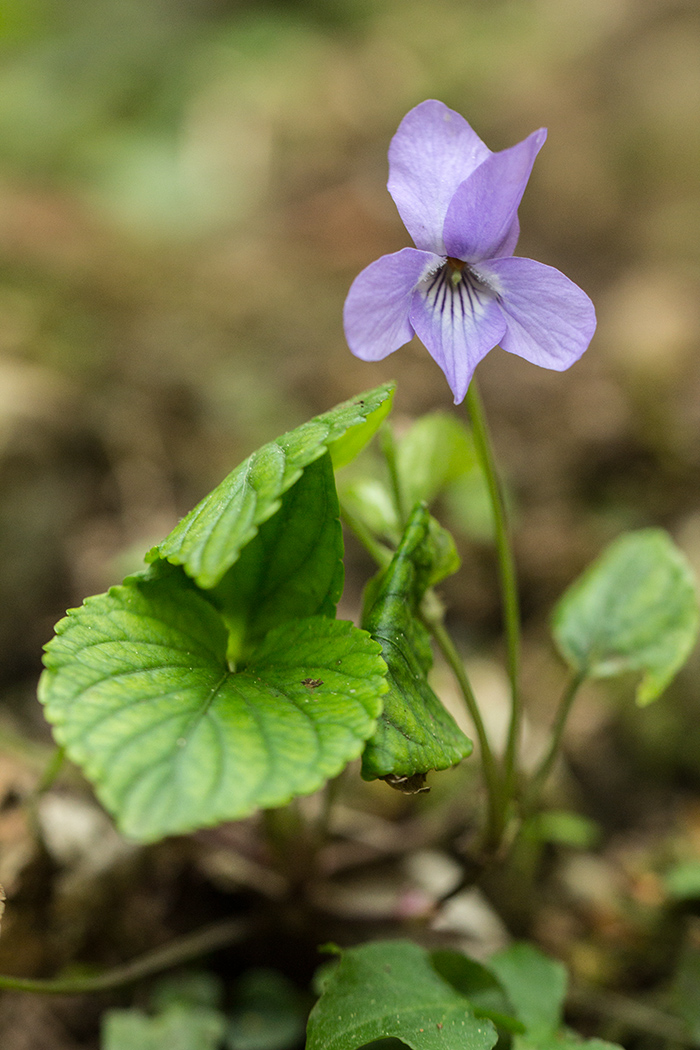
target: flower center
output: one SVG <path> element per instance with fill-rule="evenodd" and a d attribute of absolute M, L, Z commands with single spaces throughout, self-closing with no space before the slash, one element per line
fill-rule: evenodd
<path fill-rule="evenodd" d="M 459 284 L 463 277 L 463 272 L 466 266 L 469 274 L 469 268 L 465 262 L 459 259 L 447 256 L 445 269 L 454 288 Z"/>

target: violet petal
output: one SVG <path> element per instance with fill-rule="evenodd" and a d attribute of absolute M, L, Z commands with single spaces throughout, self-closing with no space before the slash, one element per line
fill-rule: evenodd
<path fill-rule="evenodd" d="M 351 350 L 357 357 L 367 361 L 379 361 L 410 340 L 414 333 L 408 318 L 412 295 L 419 282 L 430 270 L 439 267 L 443 260 L 438 256 L 411 248 L 406 248 L 396 253 L 385 255 L 368 266 L 355 279 L 346 298 L 344 309 L 344 323 L 346 339 Z"/>
<path fill-rule="evenodd" d="M 438 273 L 423 281 L 412 297 L 409 319 L 415 331 L 444 373 L 454 396 L 454 404 L 459 404 L 465 397 L 470 380 L 478 363 L 500 340 L 506 329 L 505 319 L 495 296 L 482 286 L 477 288 L 467 279 L 462 279 L 455 287 L 451 282 L 449 268 L 442 268 Z"/>
<path fill-rule="evenodd" d="M 540 129 L 516 145 L 487 157 L 456 190 L 448 206 L 443 231 L 446 254 L 455 258 L 472 262 L 501 257 L 512 253 L 507 250 L 512 241 L 512 232 L 518 209 L 536 157 L 546 138 L 546 129 Z"/>
<path fill-rule="evenodd" d="M 497 290 L 507 325 L 506 333 L 500 341 L 501 347 L 539 366 L 561 371 L 571 366 L 587 349 L 596 328 L 595 308 L 586 293 L 559 271 L 554 268 L 529 259 L 513 257 L 480 263 L 477 272 Z"/>
<path fill-rule="evenodd" d="M 462 116 L 436 100 L 427 100 L 414 108 L 405 116 L 392 140 L 389 150 L 389 173 L 388 187 L 403 221 L 417 248 L 446 255 L 443 242 L 443 224 L 449 204 L 457 188 L 491 153 Z"/>

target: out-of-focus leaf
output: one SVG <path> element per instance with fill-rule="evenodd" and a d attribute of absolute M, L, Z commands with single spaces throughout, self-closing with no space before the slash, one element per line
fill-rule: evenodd
<path fill-rule="evenodd" d="M 500 1027 L 512 1033 L 521 1033 L 525 1031 L 525 1026 L 512 1015 L 512 1008 L 502 986 L 494 974 L 485 966 L 456 951 L 439 950 L 431 953 L 431 961 L 437 972 L 457 990 L 469 1000 L 475 1011 L 476 1016 L 485 1016 Z"/>
<path fill-rule="evenodd" d="M 576 673 L 593 678 L 611 677 L 628 672 L 642 672 L 635 699 L 639 705 L 648 704 L 660 696 L 687 658 L 697 639 L 699 619 L 698 602 L 693 574 L 684 556 L 663 530 L 650 529 L 627 534 L 616 540 L 566 593 L 555 610 L 553 625 L 554 636 L 561 653 Z"/>
<path fill-rule="evenodd" d="M 549 958 L 528 942 L 518 942 L 489 959 L 489 967 L 495 974 L 505 991 L 517 1018 L 526 1027 L 528 1041 L 552 1035 L 560 1028 L 567 983 L 566 969 L 561 963 Z"/>
<path fill-rule="evenodd" d="M 574 812 L 553 810 L 535 814 L 527 819 L 522 826 L 522 834 L 534 841 L 555 843 L 581 849 L 590 849 L 600 837 L 600 827 L 593 821 Z"/>
<path fill-rule="evenodd" d="M 666 889 L 670 896 L 678 900 L 689 900 L 700 899 L 700 860 L 691 859 L 677 863 L 666 872 L 664 880 Z"/>
<path fill-rule="evenodd" d="M 152 1017 L 133 1009 L 114 1009 L 105 1013 L 102 1026 L 101 1050 L 219 1050 L 225 1027 L 225 1017 L 218 1011 L 199 1006 L 172 1005 Z"/>
<path fill-rule="evenodd" d="M 363 626 L 381 643 L 383 655 L 389 669 L 389 690 L 384 698 L 384 707 L 374 735 L 368 742 L 363 755 L 362 775 L 366 780 L 390 776 L 398 787 L 407 778 L 419 777 L 429 771 L 449 768 L 471 753 L 472 746 L 428 684 L 427 675 L 433 661 L 428 633 L 418 617 L 418 610 L 428 585 L 433 581 L 437 565 L 444 567 L 449 561 L 443 548 L 435 545 L 430 527 L 430 517 L 425 505 L 419 505 L 412 514 L 399 547 L 389 567 L 372 586 L 370 599 L 363 618 Z M 412 789 L 413 780 L 407 786 Z"/>
<path fill-rule="evenodd" d="M 266 969 L 249 970 L 236 983 L 235 998 L 226 1035 L 226 1047 L 230 1050 L 285 1050 L 298 1046 L 303 1037 L 308 1009 L 298 991 L 290 981 L 277 971 Z"/>
<path fill-rule="evenodd" d="M 429 505 L 445 487 L 468 472 L 478 469 L 472 438 L 468 428 L 453 415 L 440 411 L 427 414 L 419 418 L 399 441 L 396 454 L 398 471 L 406 506 L 410 508 L 422 500 Z"/>
<path fill-rule="evenodd" d="M 489 1050 L 496 1043 L 496 1031 L 489 1022 L 475 1017 L 468 1001 L 436 973 L 425 950 L 407 940 L 369 943 L 343 952 L 338 965 L 327 979 L 322 996 L 310 1014 L 307 1032 L 307 1050 L 355 1050 L 375 1040 L 399 1039 L 413 1050 Z"/>

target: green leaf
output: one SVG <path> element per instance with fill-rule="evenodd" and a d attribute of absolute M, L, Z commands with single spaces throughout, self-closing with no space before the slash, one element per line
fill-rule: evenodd
<path fill-rule="evenodd" d="M 102 1050 L 219 1050 L 225 1027 L 225 1019 L 218 1011 L 199 1006 L 172 1005 L 153 1017 L 133 1009 L 115 1009 L 107 1011 L 103 1019 L 101 1046 Z"/>
<path fill-rule="evenodd" d="M 611 677 L 628 672 L 642 672 L 636 697 L 638 705 L 648 704 L 660 696 L 686 660 L 697 639 L 699 620 L 698 602 L 693 574 L 684 556 L 663 530 L 649 529 L 628 534 L 616 540 L 565 594 L 555 611 L 553 622 L 554 637 L 561 653 L 576 673 L 593 678 Z"/>
<path fill-rule="evenodd" d="M 688 859 L 677 863 L 665 873 L 664 882 L 667 893 L 675 900 L 700 900 L 700 860 L 694 859 Z"/>
<path fill-rule="evenodd" d="M 145 841 L 244 816 L 259 808 L 282 806 L 294 796 L 313 792 L 360 753 L 375 724 L 386 686 L 378 644 L 350 623 L 318 617 L 290 621 L 267 634 L 244 668 L 233 674 L 226 663 L 227 633 L 222 617 L 180 569 L 162 564 L 86 602 L 58 624 L 56 636 L 47 646 L 40 695 L 57 739 L 96 786 L 97 795 L 127 835 Z"/>
<path fill-rule="evenodd" d="M 549 842 L 581 849 L 590 849 L 595 846 L 600 837 L 600 827 L 592 820 L 574 812 L 554 810 L 536 813 L 524 821 L 521 828 L 521 834 L 532 841 L 543 843 Z"/>
<path fill-rule="evenodd" d="M 489 969 L 460 952 L 448 950 L 439 950 L 431 952 L 431 960 L 436 971 L 458 991 L 470 1001 L 477 1017 L 487 1017 L 500 1027 L 512 1033 L 522 1033 L 525 1029 L 523 1024 L 511 1016 L 512 1008 L 501 984 Z"/>
<path fill-rule="evenodd" d="M 489 1022 L 475 1018 L 468 1001 L 436 973 L 425 950 L 405 939 L 372 943 L 344 951 L 336 968 L 328 978 L 322 996 L 310 1014 L 307 1032 L 307 1050 L 353 1050 L 373 1041 L 392 1037 L 401 1040 L 413 1050 L 489 1050 L 496 1042 L 496 1031 Z"/>
<path fill-rule="evenodd" d="M 343 543 L 338 504 L 330 456 L 326 454 L 307 467 L 295 485 L 283 495 L 280 510 L 264 523 L 252 541 L 245 546 L 236 562 L 211 592 L 211 599 L 221 611 L 230 632 L 228 659 L 234 663 L 249 654 L 269 630 L 289 620 L 316 615 L 333 617 L 343 586 Z"/>
<path fill-rule="evenodd" d="M 391 410 L 395 388 L 395 383 L 388 383 L 339 406 L 319 419 L 338 416 L 333 420 L 334 434 L 328 446 L 335 471 L 344 466 L 357 456 L 374 435 Z M 365 413 L 363 422 L 357 423 L 353 422 L 358 412 Z M 346 417 L 352 422 L 348 425 L 343 421 Z M 346 428 L 340 433 L 341 427 Z"/>
<path fill-rule="evenodd" d="M 418 419 L 398 443 L 397 454 L 397 467 L 406 506 L 411 507 L 422 501 L 430 504 L 445 487 L 466 473 L 479 469 L 469 429 L 459 419 L 448 413 L 439 411 L 427 414 Z"/>
<path fill-rule="evenodd" d="M 221 484 L 199 503 L 149 555 L 149 560 L 162 558 L 181 566 L 203 588 L 214 587 L 234 563 L 242 550 L 253 538 L 262 524 L 280 509 L 282 496 L 297 482 L 306 468 L 327 451 L 340 463 L 345 462 L 372 434 L 390 408 L 394 384 L 384 384 L 317 417 L 259 449 L 227 476 Z"/>
<path fill-rule="evenodd" d="M 528 1040 L 553 1035 L 561 1026 L 562 1012 L 567 986 L 567 973 L 563 965 L 545 955 L 529 943 L 518 942 L 489 959 L 489 968 L 493 971 L 504 989 L 518 1020 L 526 1027 Z"/>
<path fill-rule="evenodd" d="M 292 983 L 282 974 L 270 969 L 256 969 L 245 972 L 235 985 L 235 998 L 226 1037 L 226 1047 L 230 1050 L 291 1050 L 299 1045 L 304 1035 L 308 1006 Z"/>
<path fill-rule="evenodd" d="M 390 776 L 398 787 L 405 778 L 412 778 L 433 770 L 449 768 L 471 753 L 473 744 L 462 732 L 428 684 L 427 675 L 433 661 L 428 633 L 418 618 L 418 610 L 427 586 L 434 581 L 436 566 L 440 567 L 439 577 L 449 561 L 441 544 L 435 545 L 430 525 L 430 517 L 424 505 L 419 505 L 411 515 L 399 547 L 389 567 L 372 588 L 370 602 L 363 619 L 363 626 L 381 643 L 383 655 L 389 669 L 389 688 L 375 734 L 368 743 L 363 755 L 362 776 L 367 779 Z"/>

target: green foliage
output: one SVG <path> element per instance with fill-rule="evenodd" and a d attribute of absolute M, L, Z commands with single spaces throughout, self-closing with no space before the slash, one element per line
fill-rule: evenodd
<path fill-rule="evenodd" d="M 214 975 L 205 971 L 179 974 L 158 981 L 150 995 L 150 1015 L 138 1009 L 114 1009 L 107 1012 L 103 1020 L 101 1050 L 237 1050 L 292 1050 L 302 1041 L 308 1008 L 303 995 L 279 972 L 269 969 L 255 969 L 244 972 L 234 985 L 232 1007 L 226 1015 L 221 1008 L 222 985 Z"/>
<path fill-rule="evenodd" d="M 418 502 L 424 501 L 429 504 L 449 485 L 464 475 L 473 472 L 480 474 L 469 430 L 461 420 L 446 412 L 433 412 L 420 417 L 399 441 L 397 449 L 397 465 L 406 505 L 410 509 Z"/>
<path fill-rule="evenodd" d="M 308 1008 L 297 990 L 282 974 L 270 969 L 257 969 L 246 972 L 236 984 L 235 999 L 226 1036 L 226 1050 L 285 1050 L 298 1046 L 303 1038 Z"/>
<path fill-rule="evenodd" d="M 362 776 L 366 779 L 388 776 L 402 779 L 453 766 L 472 752 L 472 745 L 430 687 L 427 677 L 432 661 L 429 635 L 418 614 L 427 587 L 455 568 L 455 559 L 444 546 L 446 533 L 441 529 L 437 541 L 426 506 L 419 503 L 411 516 L 398 549 L 389 567 L 371 587 L 370 598 L 362 624 L 380 644 L 387 665 L 389 687 L 375 734 L 368 742 L 363 755 Z"/>
<path fill-rule="evenodd" d="M 179 565 L 203 588 L 213 588 L 235 562 L 244 546 L 252 540 L 261 525 L 280 509 L 282 496 L 301 478 L 303 470 L 327 451 L 342 465 L 370 437 L 390 408 L 393 395 L 393 384 L 385 384 L 315 418 L 256 451 L 195 507 L 149 555 L 150 560 L 162 558 Z"/>
<path fill-rule="evenodd" d="M 47 649 L 41 696 L 56 737 L 94 783 L 98 796 L 126 834 L 144 841 L 247 815 L 257 808 L 283 805 L 296 795 L 312 792 L 359 754 L 380 710 L 384 679 L 378 644 L 347 622 L 314 617 L 290 621 L 268 633 L 243 670 L 231 672 L 226 661 L 227 633 L 220 614 L 177 568 L 160 567 L 152 576 L 135 577 L 86 603 L 57 625 L 57 636 Z"/>
<path fill-rule="evenodd" d="M 115 1009 L 107 1012 L 103 1021 L 101 1050 L 218 1050 L 224 1033 L 225 1019 L 219 1011 L 198 1005 L 174 1004 L 151 1016 L 134 1009 Z"/>
<path fill-rule="evenodd" d="M 336 968 L 327 979 L 323 993 L 310 1015 L 307 1031 L 307 1050 L 355 1050 L 374 1040 L 392 1037 L 400 1040 L 413 1050 L 489 1050 L 496 1042 L 496 1032 L 490 1022 L 476 1018 L 467 1000 L 438 975 L 424 949 L 408 941 L 398 940 L 372 943 L 344 951 Z"/>
<path fill-rule="evenodd" d="M 513 1050 L 613 1050 L 614 1045 L 596 1040 L 584 1041 L 562 1026 L 562 1011 L 566 990 L 566 973 L 563 966 L 527 943 L 515 944 L 492 958 L 487 965 L 477 963 L 460 953 L 446 950 L 430 953 L 409 941 L 398 940 L 371 943 L 343 952 L 335 970 L 326 971 L 321 998 L 309 1016 L 307 1050 L 356 1050 L 371 1043 L 373 1050 L 396 1045 L 394 1039 L 415 1050 L 467 1050 L 478 1047 L 489 1050 L 497 1040 L 497 1030 L 513 1035 Z"/>
<path fill-rule="evenodd" d="M 330 456 L 325 454 L 308 466 L 297 483 L 284 495 L 280 509 L 273 517 L 267 520 L 211 593 L 212 599 L 221 611 L 229 631 L 228 661 L 234 664 L 247 656 L 269 630 L 289 620 L 314 615 L 333 617 L 343 586 L 343 543 L 336 490 Z"/>
<path fill-rule="evenodd" d="M 246 815 L 258 808 L 282 806 L 297 795 L 313 792 L 359 754 L 374 729 L 387 685 L 379 644 L 349 623 L 333 619 L 342 587 L 342 540 L 331 460 L 334 451 L 344 459 L 368 439 L 391 403 L 392 387 L 385 385 L 310 422 L 256 452 L 151 553 L 151 568 L 74 609 L 57 625 L 55 638 L 48 644 L 39 694 L 57 738 L 94 784 L 97 795 L 125 833 L 144 842 Z"/>
<path fill-rule="evenodd" d="M 698 602 L 693 574 L 685 558 L 663 530 L 649 529 L 628 534 L 616 540 L 566 593 L 555 611 L 553 622 L 554 637 L 561 652 L 576 673 L 584 677 L 603 678 L 630 672 L 642 672 L 636 698 L 639 705 L 648 704 L 660 696 L 687 658 L 697 639 L 699 620 Z"/>
<path fill-rule="evenodd" d="M 350 476 L 344 479 L 341 488 L 343 505 L 374 534 L 398 542 L 408 514 L 419 501 L 432 505 L 438 497 L 445 496 L 448 501 L 456 494 L 460 504 L 459 523 L 470 532 L 473 521 L 478 538 L 490 534 L 491 517 L 489 508 L 484 511 L 484 500 L 488 501 L 488 493 L 475 455 L 471 433 L 463 422 L 450 413 L 439 411 L 420 417 L 402 436 L 388 435 L 386 444 L 390 447 L 395 469 L 395 481 L 399 491 L 400 507 L 387 482 L 377 458 L 364 457 Z M 472 512 L 476 506 L 476 519 Z"/>

